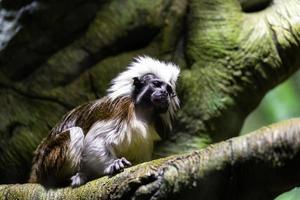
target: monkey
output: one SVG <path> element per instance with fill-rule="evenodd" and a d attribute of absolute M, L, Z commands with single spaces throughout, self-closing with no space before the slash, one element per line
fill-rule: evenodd
<path fill-rule="evenodd" d="M 171 131 L 172 127 L 172 122 L 179 107 L 179 99 L 176 94 L 176 84 L 180 71 L 178 66 L 170 62 L 163 62 L 147 56 L 138 56 L 127 67 L 125 71 L 120 73 L 117 77 L 112 80 L 110 86 L 107 91 L 107 95 L 101 98 L 81 105 L 75 108 L 65 115 L 60 122 L 55 125 L 51 130 L 48 136 L 43 139 L 36 149 L 29 180 L 30 183 L 39 183 L 47 187 L 56 187 L 65 186 L 78 187 L 91 180 L 107 175 L 111 176 L 116 174 L 133 165 L 151 160 L 154 142 L 161 140 L 159 132 L 166 129 Z"/>

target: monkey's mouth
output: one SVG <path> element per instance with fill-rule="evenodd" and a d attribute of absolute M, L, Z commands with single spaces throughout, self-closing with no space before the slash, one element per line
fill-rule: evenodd
<path fill-rule="evenodd" d="M 162 113 L 166 112 L 168 110 L 169 104 L 168 96 L 166 95 L 153 95 L 151 98 L 151 100 L 154 106 L 157 111 L 157 112 Z"/>

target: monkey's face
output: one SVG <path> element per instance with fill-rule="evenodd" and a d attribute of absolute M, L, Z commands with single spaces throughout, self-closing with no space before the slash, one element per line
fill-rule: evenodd
<path fill-rule="evenodd" d="M 169 107 L 170 99 L 174 94 L 172 87 L 167 83 L 163 81 L 157 77 L 153 74 L 147 74 L 139 78 L 135 77 L 134 80 L 135 91 L 134 94 L 136 104 L 140 104 L 152 107 L 156 113 L 166 113 Z"/>

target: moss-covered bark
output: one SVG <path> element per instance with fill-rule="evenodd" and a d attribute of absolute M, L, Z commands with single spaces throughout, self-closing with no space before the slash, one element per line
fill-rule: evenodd
<path fill-rule="evenodd" d="M 213 141 L 219 141 L 237 135 L 246 116 L 255 108 L 266 92 L 284 80 L 300 66 L 299 57 L 300 25 L 298 19 L 299 1 L 274 1 L 266 7 L 262 7 L 262 10 L 254 10 L 247 12 L 243 10 L 254 5 L 240 5 L 237 0 L 221 1 L 207 1 L 196 0 L 189 3 L 188 30 L 186 49 L 186 57 L 188 69 L 184 70 L 181 75 L 180 91 L 183 102 L 183 106 L 178 119 L 178 134 L 174 137 L 174 141 L 169 141 L 158 150 L 158 154 L 167 154 L 204 146 Z"/>
<path fill-rule="evenodd" d="M 156 160 L 127 169 L 123 172 L 111 178 L 105 177 L 90 182 L 79 188 L 74 189 L 70 188 L 51 189 L 47 190 L 38 184 L 6 185 L 0 186 L 0 195 L 5 199 L 124 199 L 196 199 L 223 200 L 230 199 L 248 200 L 259 199 L 272 199 L 280 193 L 294 186 L 299 184 L 300 176 L 299 170 L 300 164 L 300 119 L 294 119 L 263 128 L 250 134 L 212 145 L 202 150 Z"/>
<path fill-rule="evenodd" d="M 190 126 L 190 120 L 194 121 L 193 131 L 200 133 L 209 132 L 214 139 L 220 140 L 237 134 L 246 115 L 255 107 L 267 90 L 275 86 L 287 77 L 299 67 L 299 54 L 300 28 L 298 20 L 299 1 L 275 1 L 268 7 L 256 13 L 246 13 L 242 11 L 239 2 L 234 0 L 224 1 L 191 1 L 191 12 L 188 23 L 190 28 L 187 46 L 187 56 L 191 69 L 183 73 L 183 84 L 187 93 L 184 98 L 186 105 L 183 110 L 187 122 Z"/>

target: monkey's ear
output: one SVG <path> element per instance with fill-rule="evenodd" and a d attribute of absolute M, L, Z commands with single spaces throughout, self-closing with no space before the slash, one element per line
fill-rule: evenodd
<path fill-rule="evenodd" d="M 133 80 L 133 85 L 136 87 L 141 87 L 142 86 L 142 82 L 138 77 L 134 77 Z"/>

